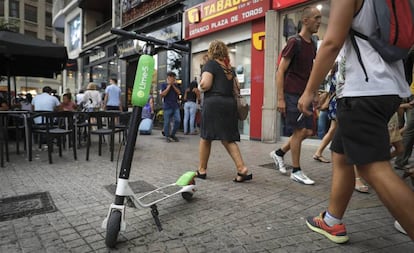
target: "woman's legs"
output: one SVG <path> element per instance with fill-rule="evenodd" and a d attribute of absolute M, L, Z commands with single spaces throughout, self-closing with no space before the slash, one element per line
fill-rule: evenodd
<path fill-rule="evenodd" d="M 240 152 L 238 145 L 234 142 L 225 141 L 221 141 L 223 145 L 226 149 L 229 154 L 232 158 L 236 166 L 237 172 L 243 175 L 247 175 L 248 173 L 248 169 L 245 165 Z M 242 180 L 242 177 L 238 176 L 237 175 L 237 180 Z"/>
<path fill-rule="evenodd" d="M 322 154 L 324 150 L 331 141 L 333 137 L 337 127 L 337 123 L 336 120 L 331 120 L 330 127 L 328 131 L 324 136 L 316 152 L 315 151 L 315 156 L 319 157 L 323 155 Z"/>
<path fill-rule="evenodd" d="M 368 193 L 368 186 L 364 184 L 364 183 L 361 178 L 357 169 L 355 165 L 354 167 L 355 181 L 355 190 L 359 191 L 357 192 Z"/>
<path fill-rule="evenodd" d="M 200 138 L 199 147 L 199 165 L 198 172 L 201 174 L 206 174 L 207 164 L 208 166 L 208 161 L 211 149 L 211 140 L 207 140 L 202 138 Z"/>
<path fill-rule="evenodd" d="M 188 123 L 190 116 L 191 110 L 190 112 L 191 105 L 190 107 L 190 102 L 186 102 L 184 105 L 184 118 L 183 122 L 184 130 L 184 134 L 188 134 L 189 133 L 188 128 Z M 191 126 L 190 124 L 190 128 L 191 130 Z M 190 121 L 191 123 L 191 120 Z"/>
<path fill-rule="evenodd" d="M 197 109 L 197 106 L 195 102 L 190 102 L 189 109 L 189 117 L 190 117 L 189 121 L 190 127 L 190 132 L 191 134 L 195 133 L 195 117 Z"/>

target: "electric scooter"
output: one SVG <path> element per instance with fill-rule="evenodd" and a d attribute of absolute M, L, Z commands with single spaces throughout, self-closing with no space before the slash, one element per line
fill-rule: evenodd
<path fill-rule="evenodd" d="M 180 50 L 185 52 L 189 52 L 189 47 L 164 41 L 151 37 L 120 29 L 112 28 L 111 33 L 124 37 L 147 42 L 143 49 L 143 55 L 140 56 L 134 82 L 133 92 L 131 97 L 133 108 L 131 119 L 129 125 L 129 130 L 120 170 L 118 177 L 115 195 L 115 201 L 111 204 L 107 215 L 101 226 L 106 230 L 105 244 L 110 248 L 114 248 L 116 244 L 119 232 L 126 229 L 125 213 L 126 207 L 124 203 L 127 197 L 132 201 L 135 206 L 150 207 L 152 215 L 159 232 L 162 228 L 158 215 L 157 203 L 170 197 L 180 194 L 186 200 L 190 200 L 196 190 L 195 181 L 196 173 L 191 171 L 183 174 L 176 182 L 156 189 L 140 197 L 136 196 L 128 184 L 129 175 L 130 175 L 135 143 L 137 138 L 138 128 L 141 118 L 142 107 L 146 104 L 151 86 L 151 84 L 154 68 L 154 60 L 152 56 L 156 54 L 157 49 L 165 49 Z M 157 44 L 158 48 L 154 48 Z"/>

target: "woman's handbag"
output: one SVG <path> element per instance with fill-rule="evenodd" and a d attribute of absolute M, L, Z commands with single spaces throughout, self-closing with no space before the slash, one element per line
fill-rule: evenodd
<path fill-rule="evenodd" d="M 249 110 L 246 98 L 240 95 L 240 89 L 238 83 L 238 81 L 236 77 L 234 77 L 233 80 L 233 92 L 235 99 L 237 103 L 238 116 L 239 120 L 244 120 L 246 119 L 248 114 L 248 110 Z"/>

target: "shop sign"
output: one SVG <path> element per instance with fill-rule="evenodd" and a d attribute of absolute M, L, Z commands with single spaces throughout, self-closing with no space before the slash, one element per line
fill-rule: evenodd
<path fill-rule="evenodd" d="M 255 49 L 259 51 L 263 51 L 264 49 L 264 45 L 265 45 L 264 41 L 265 37 L 265 32 L 257 32 L 252 34 L 252 43 Z"/>
<path fill-rule="evenodd" d="M 265 16 L 266 11 L 268 11 L 270 7 L 270 0 L 211 0 L 190 8 L 184 12 L 184 39 L 188 40 L 231 27 Z"/>
<path fill-rule="evenodd" d="M 309 1 L 310 0 L 273 0 L 273 9 L 278 10 L 286 8 L 292 6 Z"/>
<path fill-rule="evenodd" d="M 145 0 L 122 0 L 121 4 L 122 12 L 122 25 L 124 26 L 132 22 L 150 15 L 166 7 L 173 4 L 181 0 L 149 0 L 151 1 Z"/>
<path fill-rule="evenodd" d="M 105 58 L 106 54 L 105 51 L 100 51 L 96 53 L 89 56 L 89 62 L 91 63 L 98 60 Z"/>
<path fill-rule="evenodd" d="M 121 42 L 117 47 L 117 51 L 119 58 L 124 58 L 129 56 L 138 54 L 141 48 L 138 42 L 138 40 L 128 40 Z"/>
<path fill-rule="evenodd" d="M 149 36 L 151 36 L 160 40 L 162 40 L 170 42 L 174 42 L 181 41 L 182 37 L 182 24 L 180 23 L 175 23 L 177 24 L 170 25 L 165 27 L 161 29 L 147 34 Z"/>

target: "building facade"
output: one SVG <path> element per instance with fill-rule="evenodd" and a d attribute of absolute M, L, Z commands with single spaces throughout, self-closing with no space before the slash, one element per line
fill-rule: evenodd
<path fill-rule="evenodd" d="M 97 82 L 103 91 L 110 77 L 116 77 L 123 92 L 123 107 L 128 108 L 136 70 L 144 42 L 111 34 L 110 29 L 115 27 L 135 32 L 173 43 L 182 43 L 182 19 L 186 1 L 178 0 L 171 1 L 163 0 L 142 1 L 126 0 L 76 0 L 70 1 L 54 0 L 53 25 L 60 34 L 68 49 L 68 54 L 74 67 L 66 71 L 63 82 L 65 87 L 75 87 L 76 93 L 90 82 Z M 171 50 L 164 50 L 160 48 L 154 57 L 156 61 L 156 70 L 153 79 L 152 95 L 156 98 L 157 106 L 160 107 L 161 101 L 158 97 L 160 83 L 165 82 L 167 71 L 175 71 L 180 82 L 185 86 L 189 81 L 189 55 Z M 187 1 L 193 4 L 201 1 Z"/>
<path fill-rule="evenodd" d="M 52 0 L 39 0 L 35 1 L 31 0 L 0 0 L 0 27 L 31 36 L 40 39 L 60 44 L 63 43 L 54 34 L 54 30 L 52 24 Z M 17 77 L 12 79 L 15 83 L 11 84 L 16 88 L 16 92 L 26 94 L 28 91 L 34 95 L 41 93 L 42 87 L 47 85 L 58 91 L 61 91 L 62 85 L 61 77 L 59 74 L 56 79 L 27 77 Z M 7 91 L 7 83 L 5 79 L 0 82 L 0 91 Z"/>
<path fill-rule="evenodd" d="M 165 81 L 167 71 L 175 71 L 184 89 L 193 78 L 199 79 L 209 42 L 215 39 L 219 39 L 227 43 L 230 49 L 231 62 L 235 69 L 242 87 L 241 91 L 250 103 L 250 111 L 248 119 L 239 123 L 242 138 L 270 142 L 274 142 L 283 138 L 283 122 L 276 110 L 276 85 L 275 81 L 277 57 L 291 35 L 296 33 L 301 10 L 308 5 L 319 6 L 323 16 L 321 26 L 317 35 L 322 40 L 325 32 L 329 13 L 329 0 L 234 0 L 230 1 L 216 0 L 201 1 L 163 0 L 140 1 L 130 0 L 93 0 L 65 1 L 55 1 L 53 20 L 54 27 L 59 31 L 65 31 L 61 35 L 68 49 L 69 58 L 73 59 L 74 70 L 68 70 L 64 78 L 64 87 L 74 84 L 76 92 L 92 80 L 104 87 L 109 77 L 116 76 L 123 91 L 124 107 L 128 107 L 136 69 L 145 42 L 127 38 L 121 38 L 110 33 L 111 27 L 117 27 L 174 43 L 190 46 L 192 53 L 187 53 L 160 49 L 154 57 L 156 61 L 156 70 L 153 79 L 152 93 L 156 100 L 157 106 L 161 107 L 161 101 L 158 96 L 161 83 Z"/>

